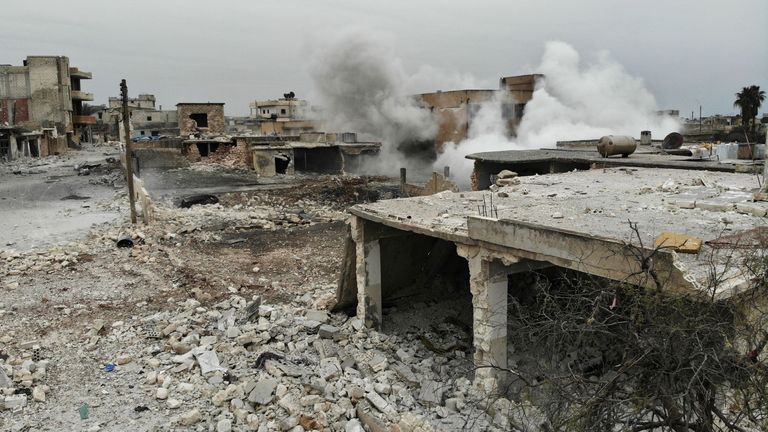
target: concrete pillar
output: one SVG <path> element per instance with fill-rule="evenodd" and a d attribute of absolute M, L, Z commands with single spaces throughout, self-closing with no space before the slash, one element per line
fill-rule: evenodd
<path fill-rule="evenodd" d="M 508 288 L 506 267 L 502 265 L 484 258 L 476 254 L 467 256 L 470 274 L 470 289 L 472 294 L 473 312 L 473 336 L 475 375 L 476 380 L 492 379 L 500 386 L 505 374 L 499 368 L 507 368 L 507 309 L 508 305 L 507 292 Z"/>
<path fill-rule="evenodd" d="M 356 245 L 356 261 L 358 296 L 357 314 L 358 318 L 363 320 L 366 326 L 371 328 L 380 329 L 382 321 L 382 292 L 381 269 L 381 251 L 379 239 L 366 233 L 366 222 L 358 217 L 353 217 L 351 225 L 352 235 Z"/>

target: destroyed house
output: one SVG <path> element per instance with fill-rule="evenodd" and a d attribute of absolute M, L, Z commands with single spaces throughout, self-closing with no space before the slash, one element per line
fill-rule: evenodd
<path fill-rule="evenodd" d="M 270 177 L 279 174 L 285 174 L 292 175 L 298 172 L 325 173 L 334 173 L 355 172 L 366 158 L 376 155 L 380 148 L 380 143 L 374 142 L 358 142 L 356 133 L 333 133 L 313 132 L 292 136 L 240 137 L 238 140 L 243 140 L 248 143 L 253 159 L 253 167 L 256 172 L 265 177 Z"/>
<path fill-rule="evenodd" d="M 225 133 L 226 129 L 226 123 L 224 113 L 224 103 L 217 103 L 208 102 L 204 103 L 177 103 L 177 114 L 179 131 L 180 135 L 184 136 L 205 134 L 210 135 L 220 135 Z"/>
<path fill-rule="evenodd" d="M 740 238 L 743 245 L 753 245 L 766 221 L 768 202 L 753 202 L 754 175 L 745 174 L 669 169 L 619 167 L 517 178 L 517 185 L 492 192 L 443 192 L 430 196 L 390 200 L 352 207 L 351 235 L 337 297 L 339 309 L 354 307 L 367 326 L 388 331 L 387 310 L 414 307 L 426 301 L 464 301 L 463 314 L 471 330 L 476 379 L 502 380 L 509 353 L 517 347 L 508 346 L 508 311 L 509 298 L 526 295 L 526 274 L 545 269 L 561 270 L 652 289 L 663 279 L 665 294 L 724 299 L 741 295 L 751 284 L 750 275 L 737 263 L 750 248 L 726 248 Z M 650 257 L 655 274 L 652 278 L 638 256 Z"/>

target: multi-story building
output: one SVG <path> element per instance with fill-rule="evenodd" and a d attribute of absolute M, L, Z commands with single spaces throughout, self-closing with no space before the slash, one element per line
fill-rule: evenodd
<path fill-rule="evenodd" d="M 68 57 L 62 56 L 28 56 L 22 66 L 0 65 L 0 158 L 13 159 L 23 156 L 43 156 L 65 151 L 68 145 L 75 145 L 81 141 L 90 140 L 90 126 L 96 122 L 96 118 L 85 113 L 84 102 L 93 100 L 93 95 L 82 90 L 80 80 L 92 78 L 92 74 L 70 66 Z"/>

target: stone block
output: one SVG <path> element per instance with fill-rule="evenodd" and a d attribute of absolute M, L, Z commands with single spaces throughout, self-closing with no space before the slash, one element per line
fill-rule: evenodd
<path fill-rule="evenodd" d="M 248 396 L 248 400 L 253 403 L 260 405 L 267 405 L 272 401 L 274 393 L 278 383 L 277 379 L 265 378 L 258 381 Z"/>

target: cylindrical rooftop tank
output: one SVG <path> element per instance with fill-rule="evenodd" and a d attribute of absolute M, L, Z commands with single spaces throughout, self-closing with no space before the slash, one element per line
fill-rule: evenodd
<path fill-rule="evenodd" d="M 684 137 L 680 134 L 676 132 L 672 132 L 665 137 L 662 143 L 662 149 L 677 149 L 681 147 L 684 141 Z"/>
<path fill-rule="evenodd" d="M 597 145 L 598 152 L 604 157 L 620 154 L 624 157 L 627 157 L 635 151 L 637 147 L 636 141 L 633 137 L 608 135 L 600 138 Z"/>

